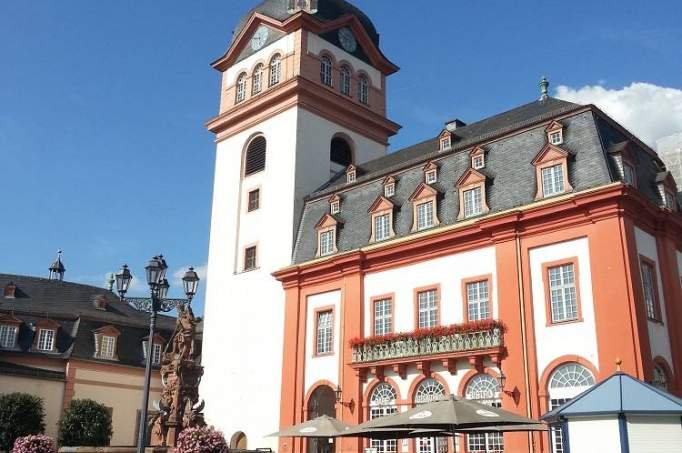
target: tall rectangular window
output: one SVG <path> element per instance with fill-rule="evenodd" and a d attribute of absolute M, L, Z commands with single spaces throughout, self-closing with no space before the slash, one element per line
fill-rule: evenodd
<path fill-rule="evenodd" d="M 316 354 L 319 355 L 332 353 L 333 331 L 333 313 L 331 310 L 317 313 L 316 347 Z"/>
<path fill-rule="evenodd" d="M 437 291 L 433 288 L 432 290 L 422 291 L 418 293 L 418 328 L 427 328 L 436 327 L 438 320 Z"/>
<path fill-rule="evenodd" d="M 374 219 L 375 237 L 375 241 L 380 241 L 388 239 L 390 236 L 390 214 L 376 215 Z"/>
<path fill-rule="evenodd" d="M 464 201 L 464 214 L 465 218 L 475 216 L 481 214 L 482 210 L 482 192 L 480 186 L 472 189 L 464 191 L 463 197 Z"/>
<path fill-rule="evenodd" d="M 251 191 L 248 194 L 248 212 L 251 212 L 259 209 L 260 205 L 260 189 L 256 189 Z"/>
<path fill-rule="evenodd" d="M 50 329 L 40 329 L 39 332 L 38 342 L 37 346 L 38 350 L 45 351 L 52 351 L 54 348 L 54 341 L 55 331 Z"/>
<path fill-rule="evenodd" d="M 562 131 L 558 131 L 552 132 L 549 136 L 551 144 L 555 145 L 559 145 L 562 144 L 563 140 L 563 136 Z"/>
<path fill-rule="evenodd" d="M 648 319 L 659 320 L 656 299 L 656 289 L 655 272 L 654 268 L 650 263 L 642 261 L 641 266 L 642 277 L 645 305 Z"/>
<path fill-rule="evenodd" d="M 114 358 L 115 352 L 116 338 L 111 336 L 102 336 L 101 342 L 100 357 L 109 359 Z"/>
<path fill-rule="evenodd" d="M 335 237 L 335 230 L 327 230 L 329 231 L 324 231 L 319 234 L 319 240 L 320 256 L 324 256 L 329 255 L 334 253 Z"/>
<path fill-rule="evenodd" d="M 154 343 L 152 349 L 152 362 L 154 365 L 158 365 L 161 363 L 162 345 L 157 343 Z"/>
<path fill-rule="evenodd" d="M 417 206 L 417 229 L 420 230 L 426 229 L 432 227 L 434 223 L 433 220 L 433 200 L 428 202 L 422 203 Z"/>
<path fill-rule="evenodd" d="M 256 269 L 257 265 L 257 246 L 246 247 L 244 254 L 244 270 L 246 271 Z"/>
<path fill-rule="evenodd" d="M 374 335 L 385 335 L 392 332 L 392 301 L 389 297 L 385 299 L 377 300 L 374 303 Z"/>
<path fill-rule="evenodd" d="M 488 280 L 482 280 L 482 281 L 467 283 L 466 285 L 467 301 L 467 313 L 469 321 L 476 321 L 489 318 L 490 316 L 490 302 Z"/>
<path fill-rule="evenodd" d="M 545 197 L 559 194 L 564 192 L 564 182 L 563 167 L 561 163 L 547 168 L 543 168 L 541 172 L 542 176 L 543 194 Z"/>
<path fill-rule="evenodd" d="M 12 325 L 0 325 L 0 347 L 5 348 L 13 348 L 16 343 L 16 339 L 17 327 Z"/>
<path fill-rule="evenodd" d="M 578 319 L 578 309 L 576 283 L 574 264 L 568 263 L 561 265 L 548 268 L 548 275 L 551 315 L 552 323 L 557 323 L 574 320 Z"/>
<path fill-rule="evenodd" d="M 634 170 L 632 166 L 626 163 L 623 163 L 623 181 L 627 184 L 633 186 L 634 186 L 635 179 L 634 174 Z"/>

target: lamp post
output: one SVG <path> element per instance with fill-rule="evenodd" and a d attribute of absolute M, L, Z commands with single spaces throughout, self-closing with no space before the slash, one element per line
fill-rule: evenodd
<path fill-rule="evenodd" d="M 124 265 L 115 277 L 118 292 L 122 301 L 126 302 L 136 309 L 150 314 L 149 335 L 147 342 L 143 397 L 137 446 L 137 453 L 143 453 L 146 445 L 146 434 L 153 350 L 153 339 L 155 335 L 157 312 L 169 312 L 181 306 L 188 307 L 197 291 L 200 278 L 191 266 L 182 278 L 186 299 L 167 299 L 166 295 L 170 286 L 166 277 L 168 266 L 162 255 L 152 257 L 145 267 L 146 278 L 150 289 L 150 298 L 125 298 L 126 294 L 133 277 L 127 265 Z"/>

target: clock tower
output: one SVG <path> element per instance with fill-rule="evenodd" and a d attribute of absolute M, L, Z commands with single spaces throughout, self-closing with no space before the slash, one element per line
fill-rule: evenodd
<path fill-rule="evenodd" d="M 207 422 L 221 429 L 231 441 L 231 448 L 277 448 L 277 440 L 265 436 L 279 429 L 285 292 L 271 272 L 290 265 L 304 198 L 328 182 L 330 178 L 345 177 L 345 169 L 385 155 L 389 139 L 400 127 L 386 118 L 386 78 L 399 69 L 384 56 L 379 47 L 379 35 L 368 17 L 344 0 L 268 0 L 260 3 L 240 20 L 226 53 L 211 65 L 221 73 L 219 114 L 206 125 L 215 135 L 217 145 L 209 257 L 205 326 L 202 359 L 206 371 L 200 391 L 207 402 Z"/>

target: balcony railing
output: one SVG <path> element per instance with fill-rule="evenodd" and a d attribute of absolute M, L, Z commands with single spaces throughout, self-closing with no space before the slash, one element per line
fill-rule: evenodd
<path fill-rule="evenodd" d="M 416 339 L 411 338 L 391 340 L 377 344 L 365 344 L 352 347 L 352 358 L 353 364 L 360 364 L 387 360 L 406 359 L 424 356 L 471 352 L 494 349 L 503 346 L 503 330 L 499 327 L 493 327 L 486 330 L 476 331 Z"/>

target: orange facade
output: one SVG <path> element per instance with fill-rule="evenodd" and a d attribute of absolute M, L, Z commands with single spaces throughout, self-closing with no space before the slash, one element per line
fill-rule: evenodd
<path fill-rule="evenodd" d="M 577 362 L 590 370 L 598 381 L 614 373 L 617 361 L 624 372 L 651 382 L 655 362 L 667 371 L 670 392 L 681 395 L 682 385 L 682 338 L 674 327 L 682 325 L 682 290 L 676 254 L 682 250 L 682 215 L 658 208 L 634 190 L 618 182 L 607 186 L 484 218 L 477 222 L 438 229 L 415 238 L 406 238 L 283 269 L 274 274 L 282 283 L 286 293 L 284 351 L 280 424 L 284 427 L 305 421 L 307 400 L 315 388 L 304 388 L 305 366 L 311 352 L 305 350 L 307 300 L 309 296 L 335 290 L 341 292 L 340 315 L 340 342 L 338 383 L 343 389 L 343 402 L 336 406 L 336 417 L 350 424 L 362 423 L 369 417 L 368 394 L 382 380 L 404 379 L 406 363 L 400 360 L 387 360 L 359 365 L 352 363 L 351 338 L 369 336 L 371 332 L 364 332 L 364 278 L 368 274 L 484 247 L 495 247 L 499 318 L 506 326 L 502 348 L 455 354 L 424 355 L 410 360 L 425 377 L 439 378 L 430 368 L 436 362 L 452 373 L 457 373 L 456 363 L 463 361 L 470 367 L 458 390 L 443 386 L 451 393 L 462 394 L 466 382 L 479 372 L 485 372 L 485 361 L 500 365 L 508 378 L 502 397 L 502 408 L 537 419 L 548 410 L 547 382 L 553 369 L 564 362 Z M 588 239 L 599 363 L 591 363 L 579 355 L 558 358 L 545 369 L 539 369 L 535 346 L 536 338 L 531 288 L 530 249 L 568 241 L 578 238 Z M 673 364 L 652 355 L 635 236 L 636 227 L 655 237 L 662 285 L 658 290 L 664 297 Z M 542 452 L 549 451 L 547 435 L 508 432 L 505 436 L 505 450 Z M 304 452 L 304 440 L 284 438 L 280 442 L 281 452 Z M 359 452 L 366 444 L 355 439 L 341 439 L 335 451 Z M 413 405 L 416 380 L 408 394 L 398 395 L 397 405 Z M 399 376 L 384 377 L 385 370 L 395 371 Z M 415 443 L 407 443 L 409 453 L 415 452 Z M 403 444 L 398 442 L 398 451 L 404 451 Z M 487 369 L 494 378 L 497 372 Z"/>

